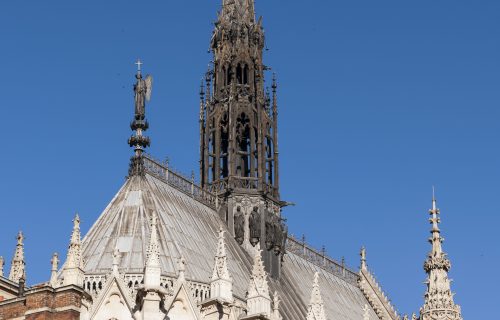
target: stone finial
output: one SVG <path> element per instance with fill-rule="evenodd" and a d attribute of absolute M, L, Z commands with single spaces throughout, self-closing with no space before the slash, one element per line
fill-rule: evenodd
<path fill-rule="evenodd" d="M 122 254 L 121 253 L 118 248 L 115 248 L 114 252 L 113 252 L 112 271 L 115 275 L 119 274 L 119 268 L 121 261 Z"/>
<path fill-rule="evenodd" d="M 279 294 L 276 290 L 273 296 L 273 309 L 271 317 L 271 320 L 281 320 L 283 319 L 280 313 L 279 309 L 281 301 L 279 295 Z"/>
<path fill-rule="evenodd" d="M 4 259 L 1 255 L 0 257 L 0 277 L 3 277 L 4 275 L 4 263 L 5 265 Z"/>
<path fill-rule="evenodd" d="M 363 270 L 367 270 L 367 264 L 366 253 L 366 249 L 363 245 L 360 252 L 361 262 L 361 269 Z"/>
<path fill-rule="evenodd" d="M 262 250 L 259 248 L 257 248 L 253 267 L 248 290 L 247 303 L 247 315 L 250 316 L 261 314 L 263 314 L 269 317 L 271 312 L 271 301 L 269 293 L 269 288 L 267 278 L 267 273 L 266 273 L 262 259 Z"/>
<path fill-rule="evenodd" d="M 151 219 L 150 237 L 148 245 L 147 254 L 144 271 L 144 285 L 146 289 L 160 286 L 161 281 L 160 278 L 161 274 L 160 253 L 160 247 L 158 239 L 157 217 L 156 213 L 153 213 Z"/>
<path fill-rule="evenodd" d="M 369 308 L 368 304 L 365 304 L 363 308 L 363 320 L 370 320 L 370 306 Z"/>
<path fill-rule="evenodd" d="M 57 274 L 59 262 L 58 253 L 54 253 L 50 262 L 51 262 L 51 270 L 50 285 L 55 288 L 56 287 L 58 286 L 58 281 Z"/>
<path fill-rule="evenodd" d="M 185 258 L 182 256 L 181 256 L 178 261 L 178 267 L 177 265 L 179 275 L 178 277 L 178 281 L 181 282 L 181 281 L 185 281 L 186 262 Z"/>
<path fill-rule="evenodd" d="M 66 261 L 64 267 L 63 273 L 64 281 L 63 280 L 64 285 L 73 285 L 82 286 L 84 274 L 83 273 L 83 264 L 82 249 L 80 227 L 80 219 L 78 214 L 76 214 L 73 223 L 73 228 L 70 240 Z"/>
<path fill-rule="evenodd" d="M 22 277 L 26 281 L 25 267 L 24 252 L 24 234 L 20 231 L 17 236 L 17 243 L 15 252 L 14 256 L 12 260 L 10 272 L 9 276 L 9 280 L 18 283 Z"/>
<path fill-rule="evenodd" d="M 412 320 L 418 320 L 418 318 L 416 314 L 414 313 L 412 313 Z"/>
<path fill-rule="evenodd" d="M 220 227 L 217 247 L 217 251 L 215 257 L 215 262 L 212 276 L 211 281 L 211 297 L 215 299 L 221 299 L 227 301 L 233 301 L 232 283 L 232 279 L 229 272 L 228 264 L 227 259 L 226 246 L 224 238 L 224 231 Z"/>
<path fill-rule="evenodd" d="M 453 298 L 454 294 L 451 291 L 451 281 L 448 277 L 448 273 L 451 268 L 451 264 L 442 248 L 443 239 L 439 228 L 440 218 L 439 219 L 440 211 L 437 207 L 437 201 L 435 197 L 433 188 L 432 207 L 429 211 L 431 217 L 429 220 L 432 226 L 431 231 L 431 236 L 429 240 L 432 246 L 431 250 L 424 264 L 424 269 L 428 275 L 427 280 L 427 289 L 424 298 L 424 305 L 421 310 L 421 320 L 426 320 L 438 318 L 444 312 L 449 320 L 462 320 L 461 311 L 460 306 L 456 305 Z"/>
<path fill-rule="evenodd" d="M 315 273 L 314 279 L 310 302 L 308 307 L 308 311 L 306 319 L 309 320 L 326 320 L 325 310 L 324 309 L 324 305 L 321 294 L 319 284 L 319 276 L 320 276 L 318 272 Z"/>

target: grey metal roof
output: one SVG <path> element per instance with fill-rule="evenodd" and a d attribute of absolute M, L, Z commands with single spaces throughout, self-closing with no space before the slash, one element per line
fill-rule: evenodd
<path fill-rule="evenodd" d="M 225 225 L 214 210 L 150 174 L 143 177 L 136 176 L 129 178 L 90 230 L 83 240 L 83 253 L 86 274 L 108 274 L 112 266 L 112 255 L 116 247 L 122 252 L 120 271 L 129 274 L 142 273 L 145 260 L 149 234 L 151 213 L 155 212 L 158 216 L 158 225 L 161 255 L 162 275 L 176 277 L 178 260 L 183 256 L 186 261 L 186 279 L 197 282 L 208 283 L 212 272 L 219 228 Z M 281 308 L 284 319 L 305 319 L 315 271 L 321 272 L 320 283 L 328 320 L 362 319 L 363 308 L 367 302 L 359 288 L 354 284 L 316 265 L 293 253 L 285 255 L 283 274 L 279 281 L 270 280 L 271 292 L 278 291 L 282 301 Z M 241 298 L 245 297 L 252 265 L 252 259 L 237 243 L 234 239 L 226 237 L 229 268 L 234 281 L 234 294 Z M 378 319 L 372 309 L 371 319 Z"/>

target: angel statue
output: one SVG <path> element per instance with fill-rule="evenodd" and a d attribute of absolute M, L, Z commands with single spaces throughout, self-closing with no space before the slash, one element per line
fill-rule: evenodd
<path fill-rule="evenodd" d="M 134 86 L 135 98 L 135 118 L 138 120 L 143 120 L 145 117 L 145 103 L 150 100 L 151 96 L 153 78 L 149 75 L 147 75 L 145 80 L 144 78 L 143 80 L 142 75 L 139 71 L 136 75 L 137 82 Z"/>

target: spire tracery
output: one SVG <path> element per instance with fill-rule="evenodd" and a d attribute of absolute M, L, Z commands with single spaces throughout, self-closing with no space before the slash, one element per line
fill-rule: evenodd
<path fill-rule="evenodd" d="M 437 207 L 437 202 L 433 193 L 432 204 L 432 209 L 429 210 L 430 217 L 429 221 L 432 226 L 429 241 L 432 247 L 430 252 L 424 263 L 424 270 L 428 275 L 426 283 L 427 289 L 424 298 L 425 302 L 420 311 L 420 316 L 421 320 L 462 320 L 460 307 L 454 303 L 453 294 L 451 290 L 451 281 L 447 275 L 451 268 L 451 263 L 446 254 L 442 248 L 442 244 L 443 240 L 439 226 L 440 220 L 440 211 Z"/>

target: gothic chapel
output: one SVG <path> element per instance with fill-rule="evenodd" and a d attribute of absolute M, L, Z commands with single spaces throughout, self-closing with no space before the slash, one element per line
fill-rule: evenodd
<path fill-rule="evenodd" d="M 4 259 L 0 257 L 0 319 L 161 320 L 378 320 L 394 320 L 409 317 L 400 316 L 367 267 L 365 249 L 361 249 L 361 266 L 359 270 L 351 269 L 307 245 L 304 241 L 291 237 L 281 213 L 288 204 L 280 199 L 277 82 L 273 74 L 270 91 L 265 88 L 266 67 L 263 62 L 265 40 L 262 19 L 256 19 L 253 0 L 223 0 L 211 41 L 213 64 L 207 72 L 200 91 L 199 121 L 200 137 L 200 184 L 171 170 L 167 162 L 159 161 L 145 152 L 150 143 L 147 134 L 146 105 L 151 95 L 152 77 L 143 76 L 139 60 L 135 88 L 135 111 L 131 126 L 133 133 L 128 142 L 133 149 L 127 180 L 85 236 L 81 238 L 79 217 L 75 216 L 66 257 L 53 256 L 50 278 L 45 284 L 27 286 L 23 234 L 19 233 L 9 272 L 4 271 Z M 443 250 L 439 226 L 439 211 L 434 197 L 431 211 L 431 250 L 423 267 L 428 277 L 422 306 L 412 319 L 429 320 L 462 320 L 460 307 L 454 303 L 448 276 L 451 264 Z"/>

